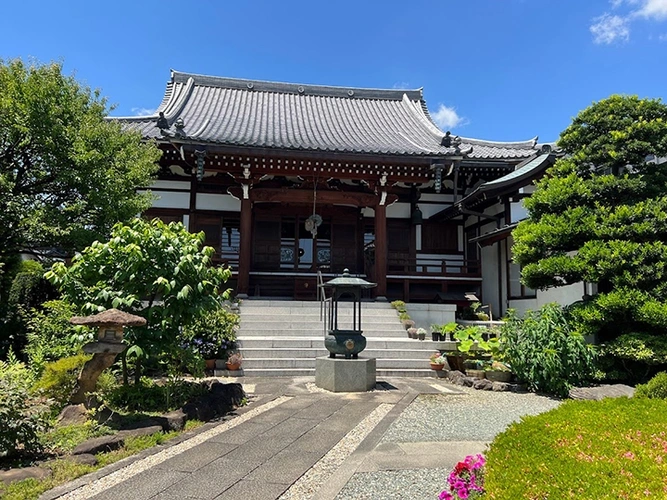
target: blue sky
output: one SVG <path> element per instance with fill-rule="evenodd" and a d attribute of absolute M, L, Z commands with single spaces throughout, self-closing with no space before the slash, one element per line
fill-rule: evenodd
<path fill-rule="evenodd" d="M 149 112 L 159 105 L 170 69 L 221 76 L 328 85 L 385 88 L 423 88 L 427 105 L 442 127 L 463 136 L 505 141 L 528 139 L 538 135 L 541 141 L 554 141 L 580 109 L 613 93 L 637 94 L 641 97 L 667 98 L 667 0 L 414 0 L 410 2 L 363 0 L 314 1 L 144 0 L 105 2 L 66 0 L 59 2 L 27 0 L 5 4 L 0 20 L 0 59 L 33 58 L 39 62 L 62 61 L 66 70 L 88 85 L 101 90 L 116 107 L 112 114 L 125 116 Z"/>

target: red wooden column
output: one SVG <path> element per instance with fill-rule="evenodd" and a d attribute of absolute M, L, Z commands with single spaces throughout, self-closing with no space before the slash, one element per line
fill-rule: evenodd
<path fill-rule="evenodd" d="M 381 200 L 375 207 L 375 280 L 377 284 L 376 293 L 376 298 L 386 298 L 387 288 L 387 282 L 386 278 L 387 272 L 387 233 L 386 210 L 386 205 L 381 203 L 386 200 Z"/>
<path fill-rule="evenodd" d="M 252 207 L 250 199 L 243 197 L 241 201 L 240 224 L 240 238 L 239 261 L 237 288 L 237 293 L 240 297 L 242 295 L 247 297 L 249 285 L 249 278 L 251 255 Z"/>

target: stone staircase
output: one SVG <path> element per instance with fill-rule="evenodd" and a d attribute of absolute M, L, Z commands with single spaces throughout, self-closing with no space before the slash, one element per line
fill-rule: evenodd
<path fill-rule="evenodd" d="M 315 376 L 316 357 L 329 355 L 324 345 L 324 323 L 320 321 L 320 303 L 294 301 L 249 299 L 244 300 L 240 308 L 241 321 L 238 333 L 238 343 L 243 356 L 243 371 L 246 376 Z M 378 377 L 411 377 L 434 376 L 427 359 L 436 349 L 429 332 L 427 340 L 421 341 L 408 338 L 405 330 L 401 324 L 395 311 L 388 303 L 362 302 L 362 331 L 367 340 L 367 347 L 359 356 L 376 358 Z M 352 304 L 340 303 L 339 308 L 339 328 L 351 328 L 352 316 Z"/>

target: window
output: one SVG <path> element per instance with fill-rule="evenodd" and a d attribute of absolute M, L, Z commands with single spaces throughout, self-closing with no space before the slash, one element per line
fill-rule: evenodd
<path fill-rule="evenodd" d="M 426 221 L 422 224 L 422 252 L 440 253 L 458 252 L 458 224 L 451 224 Z"/>

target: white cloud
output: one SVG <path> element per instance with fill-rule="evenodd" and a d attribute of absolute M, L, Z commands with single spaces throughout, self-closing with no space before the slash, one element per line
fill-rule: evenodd
<path fill-rule="evenodd" d="M 449 107 L 443 104 L 440 104 L 436 112 L 431 114 L 434 121 L 442 130 L 452 129 L 458 126 L 466 125 L 469 122 L 466 118 L 459 116 L 454 107 Z"/>
<path fill-rule="evenodd" d="M 154 114 L 156 110 L 151 108 L 136 107 L 132 107 L 134 108 L 131 108 L 131 112 L 136 116 L 149 116 Z"/>
<path fill-rule="evenodd" d="M 667 19 L 667 0 L 642 0 L 640 8 L 633 14 L 647 18 L 658 20 L 663 20 Z"/>
<path fill-rule="evenodd" d="M 625 42 L 629 40 L 630 34 L 630 30 L 628 24 L 628 19 L 621 16 L 606 13 L 594 19 L 594 23 L 589 28 L 593 36 L 594 43 L 599 44 L 611 44 L 615 42 Z"/>

